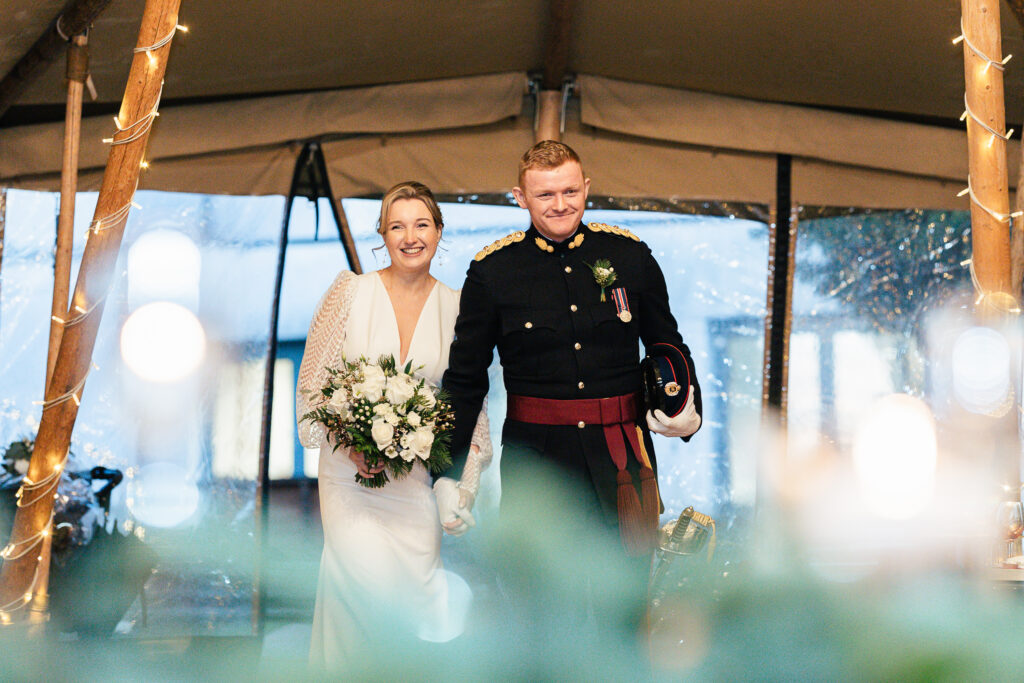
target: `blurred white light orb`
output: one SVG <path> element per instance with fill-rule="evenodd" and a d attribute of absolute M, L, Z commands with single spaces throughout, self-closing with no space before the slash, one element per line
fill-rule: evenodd
<path fill-rule="evenodd" d="M 856 431 L 853 444 L 853 463 L 861 492 L 869 509 L 877 515 L 889 519 L 909 519 L 923 511 L 928 505 L 934 493 L 937 455 L 937 442 L 933 415 L 925 402 L 905 394 L 893 394 L 876 401 Z"/>
<path fill-rule="evenodd" d="M 128 250 L 127 259 L 128 291 L 129 307 L 133 309 L 154 301 L 174 301 L 194 311 L 198 310 L 199 286 L 201 267 L 201 254 L 199 248 L 189 236 L 175 229 L 159 228 L 142 234 Z"/>
<path fill-rule="evenodd" d="M 1006 400 L 1010 390 L 1011 352 L 1009 343 L 1003 335 L 989 327 L 972 327 L 961 333 L 954 343 L 952 351 L 952 364 L 954 392 L 959 403 L 968 411 L 980 414 L 991 414 L 1005 411 L 1008 405 Z"/>
<path fill-rule="evenodd" d="M 155 302 L 141 307 L 131 314 L 122 327 L 120 342 L 122 357 L 130 369 L 140 377 L 149 381 L 167 383 L 183 379 L 197 368 L 205 356 L 206 338 L 202 325 L 192 312 L 180 305 L 169 302 Z"/>
<path fill-rule="evenodd" d="M 159 462 L 146 465 L 139 469 L 129 483 L 127 498 L 128 507 L 137 520 L 146 525 L 155 527 L 168 528 L 179 525 L 192 517 L 198 508 L 199 498 L 198 488 L 182 467 L 168 462 Z"/>

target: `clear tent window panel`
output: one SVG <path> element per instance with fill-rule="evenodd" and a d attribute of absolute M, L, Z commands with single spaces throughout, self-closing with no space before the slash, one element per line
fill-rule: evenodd
<path fill-rule="evenodd" d="M 130 532 L 156 554 L 156 564 L 145 585 L 143 600 L 136 600 L 117 627 L 122 634 L 144 637 L 174 634 L 239 635 L 252 633 L 256 558 L 254 520 L 264 373 L 282 197 L 230 197 L 139 191 L 130 214 L 93 354 L 94 367 L 86 384 L 71 443 L 73 469 L 83 472 L 98 465 L 120 470 L 125 478 L 112 494 L 107 526 Z M 52 291 L 52 256 L 57 195 L 9 190 L 0 309 L 0 401 L 0 443 L 36 434 L 43 388 Z M 97 197 L 95 193 L 78 194 L 72 289 Z"/>
<path fill-rule="evenodd" d="M 961 211 L 891 210 L 806 210 L 799 222 L 794 280 L 792 335 L 789 360 L 789 436 L 810 445 L 816 437 L 845 449 L 851 446 L 854 432 L 873 400 L 897 391 L 929 400 L 936 399 L 926 334 L 931 317 L 950 307 L 959 307 L 965 291 L 970 290 L 970 272 L 965 262 L 970 258 L 969 213 Z"/>

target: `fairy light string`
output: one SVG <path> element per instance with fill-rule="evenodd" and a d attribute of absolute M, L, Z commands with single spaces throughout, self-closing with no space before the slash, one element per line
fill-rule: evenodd
<path fill-rule="evenodd" d="M 960 264 L 969 268 L 972 284 L 977 294 L 976 305 L 990 299 L 992 304 L 1006 312 L 1020 314 L 1020 308 L 1015 298 L 999 292 L 989 293 L 984 290 L 977 275 L 973 259 L 969 259 Z M 1000 60 L 994 60 L 970 40 L 964 25 L 964 16 L 960 17 L 960 34 L 952 41 L 955 46 L 961 42 L 978 58 L 986 63 L 981 74 L 987 74 L 990 68 L 994 68 L 1000 72 L 1005 72 L 1006 65 L 1012 57 L 1010 53 Z M 966 187 L 956 196 L 969 195 L 970 202 L 999 223 L 1009 225 L 1013 219 L 1024 215 L 1024 211 L 1016 211 L 1005 213 L 997 211 L 986 205 L 977 195 L 973 186 L 970 174 L 968 174 Z M 964 111 L 960 118 L 961 122 L 969 119 L 991 135 L 986 146 L 991 149 L 997 138 L 1007 144 L 1015 130 L 1011 128 L 1005 132 L 1001 132 L 992 127 L 976 114 L 970 105 L 966 88 L 964 95 Z M 1009 298 L 1009 303 L 1003 300 Z"/>
<path fill-rule="evenodd" d="M 55 499 L 69 455 L 66 450 L 61 459 L 46 476 L 35 482 L 26 475 L 16 495 L 18 508 L 28 508 L 52 494 Z M 118 117 L 114 117 L 116 133 L 102 141 L 112 146 L 125 145 L 144 138 L 151 128 L 159 112 L 164 84 L 163 79 L 152 109 L 139 119 L 125 126 Z M 55 512 L 51 509 L 47 522 L 38 532 L 18 540 L 12 539 L 0 552 L 0 563 L 21 559 L 39 547 L 52 531 Z M 138 187 L 138 178 L 127 202 L 111 213 L 90 222 L 87 235 L 92 236 L 122 225 L 133 207 L 140 208 L 133 200 Z M 0 607 L 0 626 L 12 623 L 11 614 L 31 603 L 39 581 L 42 558 L 42 553 L 36 555 L 36 565 L 30 585 L 20 596 Z M 77 383 L 67 391 L 56 397 L 39 402 L 44 411 L 71 401 L 80 406 L 79 395 L 91 370 L 96 364 L 91 364 Z M 65 319 L 54 315 L 53 320 L 66 328 L 77 325 L 93 313 L 107 297 L 106 293 L 90 304 L 79 304 L 74 306 L 75 315 Z M 170 43 L 178 31 L 187 32 L 187 27 L 177 23 L 167 34 L 151 45 L 133 48 L 133 54 L 145 53 L 152 67 L 156 62 L 154 52 Z M 139 166 L 146 168 L 149 164 L 143 160 Z"/>

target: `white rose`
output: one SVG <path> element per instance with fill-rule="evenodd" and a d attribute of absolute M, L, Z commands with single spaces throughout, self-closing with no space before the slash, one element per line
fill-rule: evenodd
<path fill-rule="evenodd" d="M 410 449 L 417 456 L 424 460 L 429 457 L 431 448 L 434 440 L 434 435 L 432 430 L 422 427 L 412 432 L 409 442 Z"/>
<path fill-rule="evenodd" d="M 353 386 L 353 394 L 357 397 L 364 397 L 373 402 L 380 400 L 384 392 L 387 378 L 383 371 L 379 366 L 371 365 L 366 365 L 363 371 L 363 381 L 358 383 Z"/>
<path fill-rule="evenodd" d="M 388 381 L 385 394 L 389 402 L 393 404 L 402 404 L 411 399 L 415 392 L 416 388 L 416 384 L 408 375 L 402 375 L 392 378 Z"/>
<path fill-rule="evenodd" d="M 327 404 L 327 409 L 336 414 L 341 414 L 345 412 L 348 404 L 348 397 L 347 392 L 343 389 L 339 387 L 333 394 Z"/>
<path fill-rule="evenodd" d="M 29 466 L 29 460 L 25 459 L 19 459 L 14 461 L 14 468 L 17 473 L 23 475 L 27 473 Z"/>
<path fill-rule="evenodd" d="M 428 386 L 425 385 L 419 389 L 417 393 L 422 399 L 425 406 L 432 409 L 436 404 L 436 400 L 432 391 Z"/>
<path fill-rule="evenodd" d="M 419 426 L 422 420 L 420 415 L 417 412 L 413 411 L 407 415 L 407 420 L 410 425 L 414 427 Z"/>
<path fill-rule="evenodd" d="M 393 426 L 382 419 L 375 419 L 372 424 L 371 431 L 371 435 L 379 449 L 383 450 L 391 444 L 394 436 L 394 430 Z"/>

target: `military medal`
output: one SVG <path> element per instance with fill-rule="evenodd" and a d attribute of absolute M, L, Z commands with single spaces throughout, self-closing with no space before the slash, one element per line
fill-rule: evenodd
<path fill-rule="evenodd" d="M 625 288 L 623 287 L 612 288 L 611 295 L 616 306 L 617 312 L 617 317 L 624 323 L 629 323 L 632 319 Z"/>

